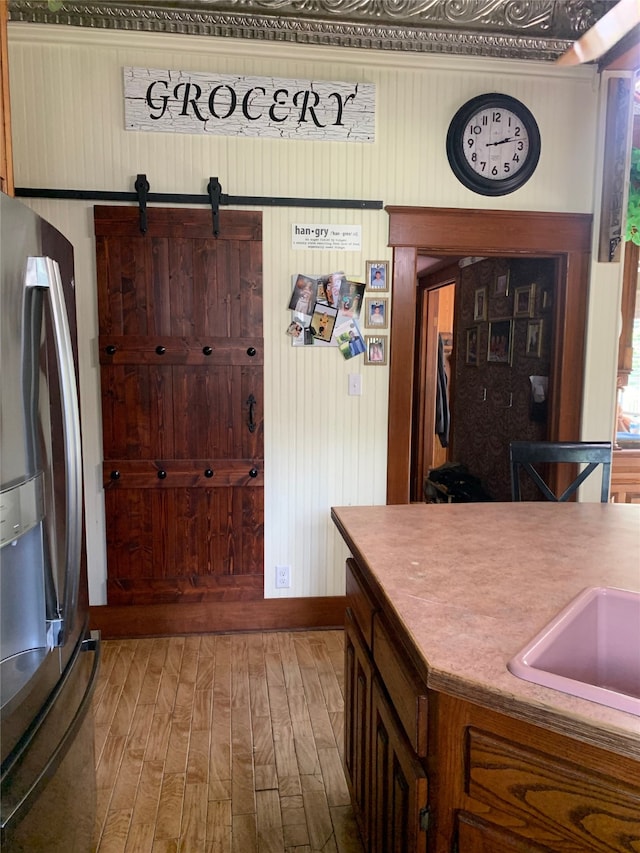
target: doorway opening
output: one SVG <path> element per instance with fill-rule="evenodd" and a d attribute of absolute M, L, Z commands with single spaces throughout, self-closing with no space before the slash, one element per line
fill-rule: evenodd
<path fill-rule="evenodd" d="M 393 248 L 393 307 L 390 346 L 390 363 L 387 504 L 408 503 L 415 499 L 412 487 L 412 459 L 415 424 L 413 416 L 416 355 L 415 347 L 419 301 L 418 276 L 419 257 L 423 255 L 453 261 L 466 257 L 529 259 L 548 259 L 553 269 L 555 291 L 550 313 L 552 331 L 546 419 L 546 437 L 550 440 L 575 440 L 579 438 L 583 388 L 584 336 L 586 316 L 591 235 L 591 216 L 580 214 L 389 207 L 389 243 Z M 558 472 L 558 486 L 567 475 Z"/>
<path fill-rule="evenodd" d="M 419 257 L 418 264 L 413 404 L 412 412 L 411 489 L 411 501 L 423 500 L 425 479 L 429 471 L 451 461 L 450 444 L 452 398 L 452 358 L 455 333 L 455 296 L 459 273 L 458 259 L 452 258 L 439 259 Z"/>
<path fill-rule="evenodd" d="M 557 275 L 555 258 L 485 257 L 446 258 L 434 268 L 419 257 L 418 264 L 425 267 L 418 276 L 415 373 L 412 428 L 411 501 L 421 501 L 425 495 L 425 483 L 430 471 L 446 463 L 464 466 L 465 471 L 480 480 L 476 499 L 488 496 L 501 501 L 510 501 L 509 443 L 514 440 L 538 441 L 547 439 L 548 391 L 553 339 L 553 309 Z"/>

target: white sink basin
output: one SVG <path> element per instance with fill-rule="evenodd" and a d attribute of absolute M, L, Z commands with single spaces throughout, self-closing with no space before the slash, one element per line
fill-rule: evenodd
<path fill-rule="evenodd" d="M 640 592 L 603 587 L 592 587 L 584 590 L 565 608 L 520 652 L 507 663 L 509 671 L 517 677 L 548 687 L 640 716 Z"/>

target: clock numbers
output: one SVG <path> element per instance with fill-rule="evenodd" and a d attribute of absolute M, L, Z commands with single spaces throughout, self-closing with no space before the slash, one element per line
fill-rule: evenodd
<path fill-rule="evenodd" d="M 472 117 L 468 123 L 464 139 L 464 157 L 474 172 L 491 180 L 500 180 L 515 173 L 522 167 L 528 146 L 528 136 L 523 126 L 515 115 L 507 110 L 484 109 Z"/>
<path fill-rule="evenodd" d="M 540 152 L 540 134 L 534 118 L 525 105 L 508 95 L 492 93 L 475 97 L 461 107 L 452 120 L 447 137 L 447 156 L 455 175 L 470 189 L 485 195 L 501 195 L 515 190 L 530 178 L 537 165 Z"/>

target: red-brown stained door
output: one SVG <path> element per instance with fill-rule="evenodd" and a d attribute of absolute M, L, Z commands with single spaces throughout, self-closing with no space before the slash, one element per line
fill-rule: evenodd
<path fill-rule="evenodd" d="M 138 604 L 183 601 L 257 599 L 263 597 L 263 381 L 261 213 L 257 212 L 221 211 L 219 238 L 214 238 L 210 210 L 148 208 L 148 232 L 141 234 L 137 208 L 96 206 L 94 216 L 96 238 L 107 542 L 108 604 Z"/>

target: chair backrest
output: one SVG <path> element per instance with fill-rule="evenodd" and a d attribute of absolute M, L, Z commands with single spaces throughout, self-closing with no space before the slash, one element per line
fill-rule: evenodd
<path fill-rule="evenodd" d="M 601 502 L 608 502 L 611 474 L 612 442 L 543 442 L 515 441 L 510 443 L 510 456 L 512 501 L 522 501 L 520 486 L 520 469 L 526 471 L 548 501 L 567 501 L 590 474 L 600 465 L 602 466 Z M 582 464 L 586 465 L 561 495 L 557 496 L 549 487 L 534 467 L 535 463 L 565 463 Z"/>

